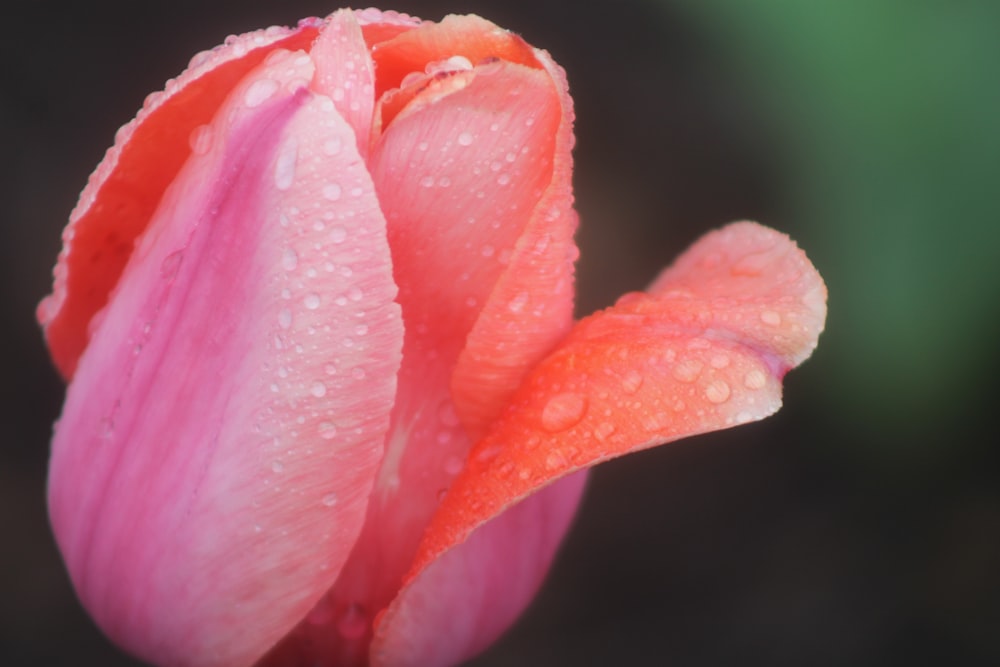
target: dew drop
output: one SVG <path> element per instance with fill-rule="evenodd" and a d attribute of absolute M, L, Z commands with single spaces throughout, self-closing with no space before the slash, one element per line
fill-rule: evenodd
<path fill-rule="evenodd" d="M 324 142 L 323 147 L 323 151 L 326 155 L 331 156 L 338 154 L 342 147 L 342 142 L 340 138 L 331 138 Z"/>
<path fill-rule="evenodd" d="M 473 135 L 468 132 L 462 132 L 457 139 L 458 144 L 462 146 L 469 146 L 473 143 L 474 139 Z"/>
<path fill-rule="evenodd" d="M 724 380 L 716 379 L 709 383 L 705 389 L 705 397 L 711 402 L 717 404 L 722 403 L 729 399 L 731 392 L 730 386 Z"/>
<path fill-rule="evenodd" d="M 543 428 L 551 432 L 557 432 L 565 430 L 577 424 L 583 417 L 587 408 L 587 398 L 581 394 L 570 392 L 564 392 L 551 397 L 543 409 L 541 419 Z"/>
<path fill-rule="evenodd" d="M 348 291 L 348 298 L 352 301 L 358 302 L 362 299 L 363 295 L 362 291 L 359 288 L 355 287 Z"/>
<path fill-rule="evenodd" d="M 294 271 L 298 265 L 298 254 L 293 248 L 285 248 L 282 254 L 281 263 L 283 269 L 287 271 Z"/>
<path fill-rule="evenodd" d="M 723 353 L 719 353 L 714 355 L 713 355 L 709 362 L 712 367 L 716 369 L 721 369 L 725 368 L 730 365 L 730 360 L 729 356 Z"/>
<path fill-rule="evenodd" d="M 643 383 L 643 377 L 637 370 L 631 370 L 627 372 L 622 381 L 622 390 L 629 394 L 633 394 L 637 392 Z"/>
<path fill-rule="evenodd" d="M 744 383 L 747 388 L 756 390 L 764 387 L 766 383 L 766 375 L 758 369 L 754 369 L 747 373 L 744 378 Z"/>
<path fill-rule="evenodd" d="M 340 635 L 348 640 L 355 640 L 360 639 L 366 634 L 368 627 L 368 620 L 364 609 L 359 603 L 350 603 L 337 623 L 337 629 Z"/>
<path fill-rule="evenodd" d="M 777 326 L 781 324 L 781 317 L 779 313 L 770 310 L 766 310 L 760 313 L 760 320 L 765 324 L 771 326 Z"/>
<path fill-rule="evenodd" d="M 445 426 L 451 428 L 458 426 L 460 422 L 458 417 L 450 400 L 446 400 L 439 406 L 438 415 L 440 422 Z"/>
<path fill-rule="evenodd" d="M 435 181 L 432 176 L 425 176 L 420 179 L 419 184 L 423 187 L 428 188 L 433 187 Z"/>
<path fill-rule="evenodd" d="M 528 292 L 519 292 L 508 304 L 508 310 L 513 313 L 521 312 L 530 298 Z"/>
<path fill-rule="evenodd" d="M 454 476 L 460 473 L 464 466 L 464 461 L 457 456 L 451 456 L 445 461 L 444 468 L 446 474 Z"/>
<path fill-rule="evenodd" d="M 505 186 L 509 184 L 511 180 L 510 174 L 503 173 L 498 177 L 497 182 L 500 186 Z"/>
<path fill-rule="evenodd" d="M 556 449 L 549 452 L 546 457 L 545 463 L 547 468 L 551 470 L 561 469 L 567 465 L 567 461 L 561 450 Z"/>
<path fill-rule="evenodd" d="M 484 258 L 488 258 L 493 256 L 495 252 L 495 248 L 491 245 L 484 245 L 481 249 L 481 254 Z"/>
<path fill-rule="evenodd" d="M 321 422 L 318 427 L 318 431 L 321 438 L 329 440 L 337 436 L 337 429 L 335 425 L 329 422 Z"/>
<path fill-rule="evenodd" d="M 342 189 L 340 185 L 335 183 L 324 185 L 322 192 L 324 198 L 330 201 L 336 201 L 340 199 L 342 195 Z"/>
<path fill-rule="evenodd" d="M 318 398 L 325 396 L 327 392 L 327 387 L 323 382 L 317 381 L 313 383 L 310 389 L 310 393 L 314 396 Z"/>
<path fill-rule="evenodd" d="M 688 359 L 679 362 L 673 367 L 672 372 L 673 376 L 679 381 L 688 383 L 692 382 L 697 378 L 701 371 L 703 366 L 702 362 L 692 359 Z"/>
<path fill-rule="evenodd" d="M 160 274 L 163 279 L 168 280 L 172 280 L 177 274 L 183 259 L 183 250 L 178 250 L 166 256 L 160 266 Z"/>
<path fill-rule="evenodd" d="M 193 153 L 200 155 L 207 153 L 211 148 L 214 136 L 214 132 L 211 125 L 206 124 L 196 127 L 189 136 L 189 144 Z"/>
<path fill-rule="evenodd" d="M 284 465 L 281 461 L 275 460 L 271 464 L 271 470 L 275 473 L 280 473 L 284 471 Z"/>
<path fill-rule="evenodd" d="M 338 226 L 331 229 L 330 232 L 330 241 L 336 244 L 342 243 L 346 240 L 347 234 L 347 230 L 343 227 Z"/>
<path fill-rule="evenodd" d="M 321 300 L 318 294 L 314 293 L 310 293 L 303 299 L 303 304 L 307 309 L 311 310 L 315 310 L 319 308 Z"/>
<path fill-rule="evenodd" d="M 594 437 L 599 441 L 604 442 L 615 430 L 615 425 L 610 422 L 603 422 L 597 426 L 594 431 Z"/>
<path fill-rule="evenodd" d="M 337 502 L 337 498 L 336 494 L 332 493 L 328 493 L 322 497 L 321 502 L 324 506 L 329 507 L 333 507 Z"/>
<path fill-rule="evenodd" d="M 257 107 L 271 97 L 279 88 L 279 82 L 269 79 L 261 79 L 256 81 L 248 87 L 244 95 L 244 102 L 247 107 L 252 108 Z"/>
<path fill-rule="evenodd" d="M 278 315 L 278 322 L 280 327 L 284 329 L 290 328 L 292 323 L 292 312 L 288 309 L 282 309 Z"/>

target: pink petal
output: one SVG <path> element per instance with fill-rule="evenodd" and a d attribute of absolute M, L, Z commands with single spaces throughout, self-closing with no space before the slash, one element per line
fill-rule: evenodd
<path fill-rule="evenodd" d="M 79 364 L 53 444 L 49 497 L 53 527 L 80 597 L 106 634 L 138 656 L 160 664 L 199 665 L 250 664 L 301 620 L 336 578 L 361 527 L 388 425 L 403 334 L 381 211 L 349 127 L 329 99 L 308 92 L 313 63 L 300 53 L 275 53 L 232 91 L 196 152 L 176 176 L 137 247 Z"/>
<path fill-rule="evenodd" d="M 374 66 L 358 22 L 352 10 L 339 10 L 330 16 L 311 49 L 310 54 L 317 67 L 312 89 L 330 98 L 341 115 L 355 131 L 358 149 L 363 159 L 368 157 L 374 99 Z"/>
<path fill-rule="evenodd" d="M 499 61 L 488 61 L 480 66 L 431 77 L 389 123 L 373 148 L 369 164 L 389 226 L 389 239 L 406 329 L 399 387 L 386 454 L 363 531 L 342 575 L 322 606 L 330 621 L 326 627 L 300 627 L 288 643 L 268 658 L 271 665 L 294 659 L 323 664 L 363 660 L 367 653 L 372 617 L 394 598 L 425 528 L 446 489 L 464 465 L 471 441 L 452 401 L 453 375 L 457 367 L 465 368 L 457 393 L 480 390 L 475 365 L 484 361 L 461 359 L 469 336 L 479 350 L 491 340 L 505 347 L 500 370 L 492 370 L 483 398 L 491 407 L 470 412 L 469 427 L 478 430 L 532 363 L 539 359 L 571 325 L 573 231 L 576 220 L 569 208 L 571 113 L 562 80 L 558 86 L 547 70 Z M 511 298 L 551 277 L 562 285 L 545 284 L 548 294 L 525 309 L 508 309 Z M 439 44 L 440 52 L 420 52 L 433 63 L 463 54 L 457 47 Z M 399 38 L 427 46 L 416 34 L 436 27 L 424 24 L 399 36 L 383 48 L 388 53 Z M 380 69 L 383 50 L 381 44 L 374 54 Z"/>
<path fill-rule="evenodd" d="M 568 474 L 616 456 L 684 437 L 765 417 L 780 407 L 780 379 L 787 369 L 803 361 L 814 348 L 825 318 L 825 287 L 812 265 L 786 236 L 752 223 L 737 223 L 703 238 L 653 285 L 652 295 L 628 294 L 616 306 L 581 321 L 562 345 L 533 370 L 491 432 L 472 450 L 468 466 L 454 482 L 427 531 L 403 590 L 385 613 L 377 630 L 373 651 L 382 665 L 444 665 L 471 655 L 494 638 L 499 628 L 478 622 L 489 614 L 468 602 L 508 609 L 517 606 L 495 589 L 497 580 L 509 582 L 510 568 L 501 558 L 491 573 L 475 562 L 484 557 L 483 545 L 517 544 L 525 532 L 536 537 L 521 521 L 504 522 L 504 510 L 517 511 L 519 501 Z M 509 596 L 522 604 L 528 598 L 514 586 Z M 477 622 L 458 624 L 453 619 L 472 616 Z M 441 649 L 441 636 L 449 636 L 449 651 Z M 426 606 L 429 599 L 436 600 L 433 614 Z M 549 517 L 535 516 L 543 524 Z"/>

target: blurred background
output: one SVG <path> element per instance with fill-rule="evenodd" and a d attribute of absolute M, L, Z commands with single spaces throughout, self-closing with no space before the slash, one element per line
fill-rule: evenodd
<path fill-rule="evenodd" d="M 826 278 L 831 296 L 828 327 L 812 360 L 786 378 L 786 408 L 766 422 L 676 443 L 597 468 L 576 523 L 537 602 L 506 637 L 470 665 L 977 665 L 1000 664 L 1000 451 L 994 441 L 1000 345 L 1000 4 L 987 0 L 831 0 L 827 1 L 619 0 L 613 4 L 553 0 L 397 1 L 393 8 L 434 20 L 449 12 L 478 12 L 551 52 L 568 71 L 577 113 L 576 187 L 580 214 L 579 313 L 585 314 L 646 283 L 702 232 L 737 218 L 758 219 L 796 238 Z M 0 407 L 7 430 L 0 459 L 0 665 L 137 665 L 106 642 L 77 605 L 48 529 L 43 498 L 48 439 L 64 393 L 33 319 L 33 307 L 49 288 L 61 230 L 91 169 L 146 95 L 182 70 L 192 54 L 219 43 L 226 35 L 331 12 L 336 6 L 316 0 L 149 0 L 141 2 L 94 1 L 5 4 L 0 74 L 0 254 L 3 364 Z"/>

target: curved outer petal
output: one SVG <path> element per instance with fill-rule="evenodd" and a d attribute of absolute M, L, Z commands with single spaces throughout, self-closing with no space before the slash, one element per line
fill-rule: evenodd
<path fill-rule="evenodd" d="M 337 576 L 360 529 L 388 425 L 403 330 L 381 210 L 350 129 L 330 99 L 309 92 L 313 64 L 305 53 L 276 52 L 235 88 L 190 159 L 164 195 L 80 361 L 53 444 L 49 496 L 52 524 L 78 593 L 101 627 L 116 641 L 147 660 L 170 665 L 250 665 L 303 617 Z"/>
<path fill-rule="evenodd" d="M 304 20 L 296 30 L 276 27 L 229 39 L 224 46 L 196 55 L 185 72 L 167 83 L 166 90 L 150 95 L 134 120 L 119 129 L 116 139 L 84 189 L 63 233 L 64 246 L 55 269 L 53 293 L 39 304 L 37 318 L 43 326 L 50 352 L 63 377 L 70 380 L 91 335 L 93 319 L 104 306 L 131 254 L 134 241 L 146 227 L 158 205 L 163 192 L 205 135 L 200 128 L 210 121 L 234 86 L 275 48 L 296 49 L 306 46 L 317 35 L 317 20 Z"/>
<path fill-rule="evenodd" d="M 786 236 L 752 223 L 738 223 L 706 236 L 655 282 L 650 295 L 628 294 L 615 306 L 581 321 L 563 344 L 533 370 L 493 429 L 473 450 L 468 466 L 453 484 L 428 529 L 404 588 L 380 621 L 373 650 L 376 665 L 444 665 L 473 654 L 493 637 L 483 637 L 478 614 L 470 624 L 454 620 L 468 615 L 467 601 L 479 599 L 478 592 L 518 570 L 500 557 L 490 562 L 493 572 L 470 565 L 484 557 L 483 544 L 517 543 L 522 526 L 505 520 L 503 512 L 518 511 L 517 502 L 562 476 L 613 457 L 687 436 L 763 418 L 780 406 L 780 379 L 787 370 L 806 358 L 815 346 L 825 320 L 825 286 L 805 256 Z M 448 651 L 441 646 L 442 637 L 449 637 Z"/>
<path fill-rule="evenodd" d="M 570 188 L 572 111 L 561 72 L 540 52 L 531 66 L 498 60 L 467 32 L 490 26 L 489 46 L 502 56 L 510 50 L 523 60 L 524 41 L 475 17 L 450 17 L 440 24 L 427 24 L 374 47 L 375 59 L 397 51 L 408 54 L 415 70 L 459 56 L 484 59 L 477 65 L 421 79 L 420 89 L 394 117 L 373 147 L 370 167 L 386 217 L 406 331 L 398 394 L 386 453 L 361 537 L 338 583 L 314 614 L 328 623 L 305 623 L 268 660 L 268 664 L 352 663 L 365 661 L 373 617 L 395 596 L 425 528 L 446 489 L 464 465 L 471 442 L 469 432 L 483 431 L 483 421 L 495 414 L 530 365 L 537 362 L 571 326 L 574 213 Z M 580 495 L 559 495 L 552 513 L 560 515 L 540 538 L 554 548 Z M 504 351 L 495 365 L 483 354 L 491 345 Z M 524 579 L 533 591 L 540 573 L 532 572 Z M 517 296 L 528 289 L 534 292 L 530 303 Z M 471 42 L 477 50 L 466 56 L 463 47 Z M 455 411 L 458 400 L 474 409 Z M 538 546 L 535 557 L 552 550 Z M 456 383 L 456 368 L 465 369 Z"/>

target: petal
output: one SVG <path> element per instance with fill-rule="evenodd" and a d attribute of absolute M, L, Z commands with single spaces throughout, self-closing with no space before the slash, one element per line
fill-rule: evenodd
<path fill-rule="evenodd" d="M 133 653 L 159 664 L 196 665 L 250 664 L 302 619 L 337 576 L 361 527 L 389 421 L 403 336 L 382 213 L 350 129 L 330 100 L 308 92 L 312 63 L 301 53 L 276 53 L 238 85 L 212 124 L 210 149 L 190 159 L 169 189 L 135 251 L 81 360 L 53 444 L 49 496 L 53 527 L 80 597 L 106 633 Z"/>
<path fill-rule="evenodd" d="M 478 440 L 496 418 L 522 381 L 527 371 L 562 339 L 572 326 L 574 263 L 579 254 L 573 238 L 579 220 L 573 208 L 572 177 L 573 109 L 564 72 L 544 51 L 535 52 L 557 87 L 561 113 L 560 122 L 555 132 L 550 181 L 512 250 L 510 258 L 497 280 L 468 336 L 451 381 L 452 394 L 457 414 L 473 440 Z"/>
<path fill-rule="evenodd" d="M 472 451 L 468 466 L 454 482 L 427 531 L 403 589 L 377 627 L 374 652 L 384 664 L 445 664 L 437 638 L 449 632 L 450 619 L 483 613 L 467 606 L 498 579 L 509 582 L 507 565 L 500 561 L 495 571 L 468 576 L 471 561 L 482 556 L 478 544 L 517 544 L 525 528 L 494 519 L 523 498 L 566 475 L 610 458 L 684 437 L 765 417 L 780 407 L 780 379 L 788 368 L 804 360 L 815 346 L 825 318 L 825 289 L 821 279 L 802 252 L 784 235 L 751 223 L 737 223 L 703 238 L 654 284 L 652 295 L 627 295 L 614 307 L 581 321 L 563 344 L 532 371 L 494 428 Z M 482 627 L 462 625 L 463 637 L 453 636 L 454 655 L 468 656 L 493 637 L 481 637 Z M 448 607 L 423 616 L 419 613 L 428 598 Z M 480 531 L 498 535 L 478 537 Z"/>
<path fill-rule="evenodd" d="M 376 96 L 380 97 L 387 90 L 399 87 L 408 73 L 424 71 L 426 65 L 456 55 L 461 55 L 474 65 L 491 58 L 538 68 L 533 49 L 517 35 L 505 30 L 486 20 L 474 15 L 449 15 L 439 22 L 422 24 L 418 30 L 408 30 L 389 40 L 373 45 L 373 56 L 379 73 Z"/>
<path fill-rule="evenodd" d="M 347 10 L 339 10 L 329 17 L 326 24 L 313 45 L 310 54 L 316 65 L 316 73 L 312 87 L 315 91 L 332 99 L 338 111 L 356 131 L 358 149 L 363 158 L 368 158 L 372 114 L 374 105 L 374 66 L 354 12 Z"/>
<path fill-rule="evenodd" d="M 386 453 L 361 537 L 339 581 L 323 604 L 329 611 L 329 626 L 300 628 L 295 642 L 305 654 L 287 646 L 270 658 L 270 665 L 295 656 L 305 661 L 362 659 L 367 651 L 372 616 L 391 602 L 412 559 L 424 529 L 448 486 L 464 465 L 471 442 L 451 400 L 452 377 L 473 328 L 485 329 L 475 337 L 488 336 L 488 328 L 477 324 L 485 308 L 507 308 L 507 286 L 496 296 L 498 285 L 515 280 L 508 274 L 522 268 L 528 281 L 559 274 L 564 284 L 544 301 L 551 309 L 525 310 L 509 318 L 494 318 L 508 335 L 506 357 L 523 367 L 538 360 L 569 326 L 571 309 L 571 237 L 575 219 L 569 209 L 568 114 L 556 85 L 545 70 L 504 62 L 491 62 L 466 72 L 465 84 L 442 94 L 429 87 L 389 124 L 373 148 L 370 167 L 388 223 L 394 270 L 406 328 L 399 386 Z M 538 243 L 542 225 L 554 227 L 548 249 Z M 560 139 L 559 185 L 553 185 L 558 135 Z M 524 323 L 524 340 L 505 329 Z"/>
<path fill-rule="evenodd" d="M 144 231 L 166 188 L 205 135 L 198 129 L 208 123 L 237 82 L 261 63 L 268 53 L 277 48 L 296 49 L 305 46 L 316 36 L 316 27 L 306 20 L 295 30 L 273 28 L 232 38 L 219 48 L 197 55 L 183 74 L 168 83 L 164 92 L 151 94 L 134 120 L 120 129 L 114 142 L 84 190 L 63 234 L 64 247 L 54 271 L 53 293 L 39 304 L 37 313 L 54 361 L 64 377 L 70 379 L 90 336 L 91 320 L 104 306 L 131 253 L 135 239 Z"/>

